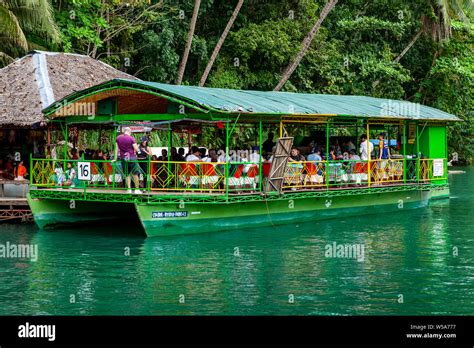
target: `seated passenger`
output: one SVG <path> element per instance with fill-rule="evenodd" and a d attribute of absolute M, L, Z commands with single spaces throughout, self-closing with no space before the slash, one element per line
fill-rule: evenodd
<path fill-rule="evenodd" d="M 352 160 L 361 160 L 360 156 L 357 155 L 355 150 L 353 148 L 351 151 L 350 149 L 349 155 L 349 159 Z"/>
<path fill-rule="evenodd" d="M 171 147 L 170 150 L 170 157 L 171 161 L 178 161 L 178 153 L 176 147 Z"/>
<path fill-rule="evenodd" d="M 300 153 L 299 149 L 298 149 L 295 147 L 294 146 L 291 150 L 290 155 L 288 160 L 291 162 L 294 162 L 305 161 L 305 157 L 302 155 Z"/>
<path fill-rule="evenodd" d="M 330 146 L 329 149 L 328 161 L 331 160 L 336 160 L 336 156 L 335 151 L 336 151 L 334 146 Z"/>
<path fill-rule="evenodd" d="M 203 161 L 207 162 L 207 157 L 206 152 L 208 151 L 204 148 L 199 148 L 199 150 L 200 156 L 199 156 L 202 160 Z"/>
<path fill-rule="evenodd" d="M 186 162 L 200 162 L 203 160 L 201 160 L 199 148 L 196 146 L 192 146 L 190 153 L 186 158 Z"/>
<path fill-rule="evenodd" d="M 307 160 L 310 161 L 320 161 L 322 160 L 319 149 L 315 147 L 311 150 L 313 151 L 308 155 Z"/>
<path fill-rule="evenodd" d="M 161 154 L 161 155 L 162 156 L 158 157 L 158 161 L 167 161 L 168 159 L 168 151 L 166 149 L 162 149 Z"/>
<path fill-rule="evenodd" d="M 75 186 L 76 172 L 74 168 L 73 167 L 71 162 L 68 162 L 67 165 L 67 169 L 65 175 L 65 179 L 62 183 L 62 186 L 69 186 L 72 188 Z"/>
<path fill-rule="evenodd" d="M 211 149 L 210 151 L 209 149 L 209 155 L 207 157 L 203 158 L 203 161 L 208 162 L 218 162 L 218 157 L 216 151 Z"/>
<path fill-rule="evenodd" d="M 21 160 L 17 167 L 16 169 L 15 167 L 15 180 L 23 180 L 27 173 L 26 166 L 25 168 L 23 160 Z"/>
<path fill-rule="evenodd" d="M 368 174 L 364 174 L 364 164 L 361 162 L 357 162 L 361 160 L 360 156 L 357 155 L 355 150 L 350 150 L 349 154 L 349 158 L 352 162 L 351 163 L 351 170 L 352 174 L 351 176 L 351 180 L 355 182 L 356 185 L 361 185 L 363 179 L 366 179 L 367 175 Z"/>
<path fill-rule="evenodd" d="M 177 158 L 176 161 L 181 161 L 179 162 L 185 161 L 185 149 L 181 147 L 178 150 Z"/>

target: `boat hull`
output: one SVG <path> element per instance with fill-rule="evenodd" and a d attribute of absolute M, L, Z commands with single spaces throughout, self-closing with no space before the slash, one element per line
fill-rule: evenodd
<path fill-rule="evenodd" d="M 316 221 L 328 219 L 371 214 L 380 214 L 408 209 L 418 208 L 428 205 L 432 192 L 427 190 L 414 190 L 408 191 L 359 194 L 328 197 L 295 198 L 267 200 L 223 204 L 207 203 L 183 204 L 136 204 L 137 212 L 147 236 L 151 237 L 201 233 L 237 229 L 256 228 L 260 227 L 307 221 Z"/>
<path fill-rule="evenodd" d="M 34 217 L 35 224 L 41 229 L 49 229 L 59 227 L 67 227 L 82 226 L 86 224 L 111 223 L 111 222 L 118 223 L 126 220 L 135 219 L 136 215 L 134 211 L 133 204 L 125 203 L 94 202 L 77 200 L 77 201 L 51 199 L 40 199 L 32 198 L 28 193 L 27 198 L 29 205 Z"/>

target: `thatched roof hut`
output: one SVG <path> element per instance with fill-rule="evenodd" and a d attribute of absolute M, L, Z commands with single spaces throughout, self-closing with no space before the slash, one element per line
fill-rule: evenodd
<path fill-rule="evenodd" d="M 34 125 L 39 125 L 45 119 L 41 111 L 55 101 L 60 99 L 73 92 L 84 89 L 114 78 L 136 79 L 134 77 L 118 70 L 102 62 L 83 55 L 37 51 L 33 51 L 22 58 L 1 69 L 0 70 L 0 127 L 30 127 Z"/>

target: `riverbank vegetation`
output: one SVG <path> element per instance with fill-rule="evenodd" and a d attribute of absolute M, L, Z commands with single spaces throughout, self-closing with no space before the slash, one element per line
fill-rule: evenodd
<path fill-rule="evenodd" d="M 202 0 L 125 1 L 117 0 L 61 0 L 50 2 L 46 0 L 1 0 L 0 13 L 2 32 L 0 58 L 3 65 L 33 49 L 55 50 L 86 54 L 145 80 L 229 88 L 362 95 L 400 99 L 426 104 L 457 115 L 465 121 L 449 127 L 449 153 L 470 162 L 474 153 L 473 122 L 474 78 L 474 29 L 472 1 L 458 0 L 419 0 L 415 1 L 357 0 L 234 0 L 230 1 Z"/>

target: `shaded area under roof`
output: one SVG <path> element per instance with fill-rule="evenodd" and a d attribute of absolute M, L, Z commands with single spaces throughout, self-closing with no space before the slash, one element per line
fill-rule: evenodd
<path fill-rule="evenodd" d="M 229 89 L 174 85 L 160 83 L 122 79 L 114 79 L 100 85 L 70 95 L 64 98 L 71 102 L 79 100 L 87 92 L 93 93 L 100 90 L 102 86 L 106 88 L 135 88 L 145 92 L 150 91 L 194 105 L 201 109 L 220 113 L 245 114 L 298 115 L 319 115 L 359 117 L 447 121 L 460 121 L 456 116 L 428 106 L 409 102 L 363 96 L 331 95 L 266 91 L 237 90 Z M 43 111 L 47 114 L 51 113 L 62 104 L 58 101 L 58 106 L 53 105 Z"/>

